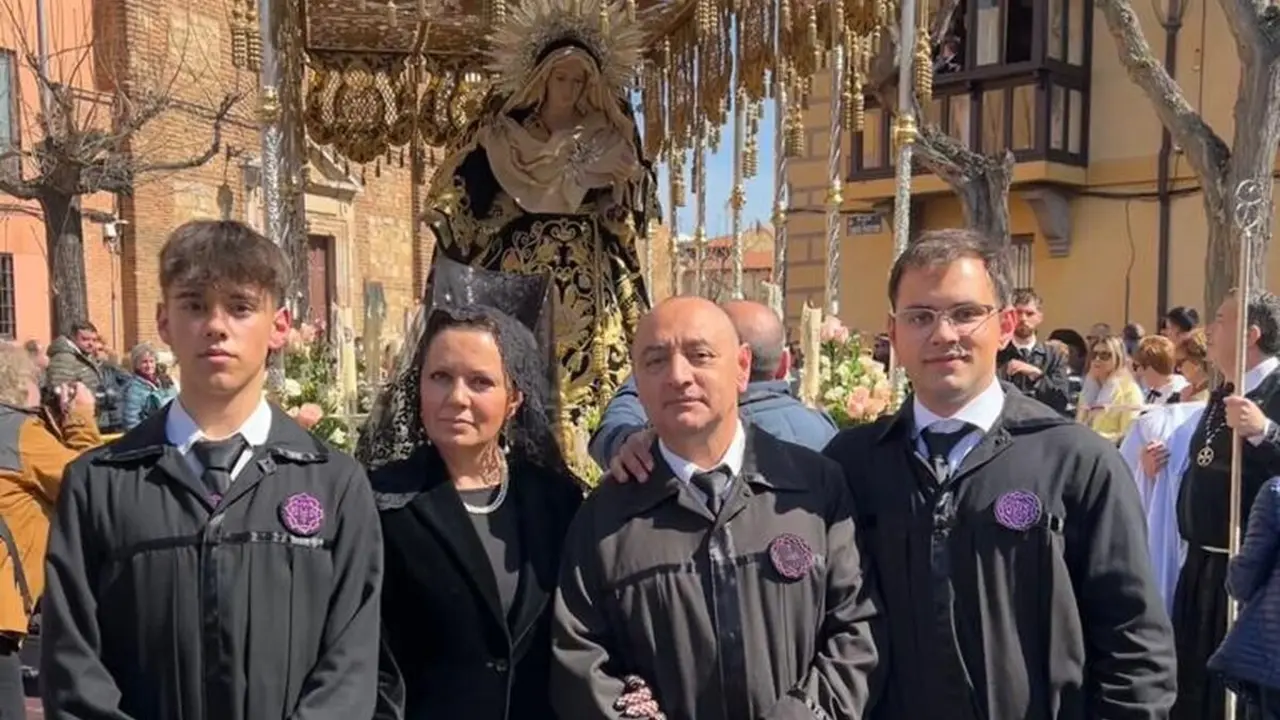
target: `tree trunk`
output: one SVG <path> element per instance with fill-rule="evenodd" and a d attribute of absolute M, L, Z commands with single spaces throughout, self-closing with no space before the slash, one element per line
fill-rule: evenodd
<path fill-rule="evenodd" d="M 1239 285 L 1239 247 L 1246 230 L 1239 224 L 1249 218 L 1237 217 L 1240 186 L 1249 181 L 1256 183 L 1259 191 L 1253 197 L 1260 202 L 1250 214 L 1258 219 L 1251 229 L 1251 249 L 1249 286 L 1254 289 L 1265 289 L 1266 256 L 1272 234 L 1273 204 L 1272 200 L 1273 184 L 1272 166 L 1280 136 L 1280 60 L 1247 64 L 1242 67 L 1235 110 L 1235 129 L 1229 161 L 1218 178 L 1202 179 L 1203 195 L 1208 231 L 1204 296 L 1206 314 L 1211 316 L 1228 292 Z"/>
<path fill-rule="evenodd" d="M 86 278 L 84 260 L 83 223 L 80 197 L 45 189 L 40 198 L 45 219 L 47 252 L 54 336 L 67 335 L 76 323 L 89 320 Z"/>
<path fill-rule="evenodd" d="M 967 227 L 980 232 L 1002 246 L 1009 246 L 1010 240 L 1008 198 L 1011 181 L 1011 164 L 998 164 L 994 162 L 984 162 L 977 169 L 976 173 L 953 187 L 962 201 Z"/>
<path fill-rule="evenodd" d="M 916 145 L 915 157 L 951 187 L 961 200 L 967 226 L 982 233 L 1003 247 L 1010 243 L 1008 199 L 1015 159 L 1010 152 L 989 156 L 972 151 L 934 126 L 925 125 L 921 129 Z"/>

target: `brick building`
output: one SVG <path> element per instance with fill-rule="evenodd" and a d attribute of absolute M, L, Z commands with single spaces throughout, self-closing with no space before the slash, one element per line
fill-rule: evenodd
<path fill-rule="evenodd" d="M 97 222 L 84 224 L 90 315 L 110 344 L 123 352 L 135 342 L 156 338 L 154 312 L 158 298 L 158 253 L 168 233 L 184 221 L 200 218 L 230 218 L 264 229 L 262 194 L 258 182 L 261 149 L 256 73 L 234 67 L 232 62 L 229 5 L 218 0 L 82 0 L 82 12 L 64 23 L 91 28 L 93 71 L 70 78 L 85 97 L 96 97 L 104 106 L 125 87 L 135 96 L 148 90 L 169 94 L 177 102 L 130 139 L 130 149 L 141 164 L 173 162 L 199 156 L 212 145 L 212 112 L 227 93 L 243 95 L 222 131 L 221 151 L 198 169 L 140 174 L 133 195 L 88 199 L 106 217 L 115 216 L 114 235 Z M 349 307 L 357 331 L 362 330 L 366 294 L 385 303 L 384 338 L 399 333 L 415 308 L 430 248 L 413 249 L 426 233 L 415 233 L 413 187 L 405 157 L 397 152 L 366 165 L 351 164 L 321 147 L 309 145 L 307 154 L 306 211 L 312 308 L 323 307 L 319 299 Z M 48 277 L 27 273 L 14 304 L 20 320 L 16 338 L 48 339 Z M 0 217 L 0 255 L 5 245 L 38 250 L 25 255 L 43 258 L 42 222 L 37 214 L 19 229 L 17 217 Z"/>

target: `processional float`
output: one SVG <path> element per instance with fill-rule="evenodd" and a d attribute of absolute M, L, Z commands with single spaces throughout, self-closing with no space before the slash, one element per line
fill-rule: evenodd
<path fill-rule="evenodd" d="M 917 12 L 916 0 L 619 0 L 643 26 L 650 42 L 635 75 L 646 156 L 668 167 L 667 209 L 672 289 L 679 288 L 679 208 L 685 206 L 689 182 L 694 199 L 694 293 L 708 292 L 703 271 L 707 260 L 708 154 L 719 149 L 723 126 L 733 127 L 733 176 L 728 192 L 732 237 L 730 261 L 733 297 L 743 296 L 745 182 L 757 173 L 763 103 L 775 104 L 774 153 L 775 302 L 781 314 L 785 306 L 789 158 L 806 156 L 804 116 L 818 71 L 830 70 L 829 185 L 825 200 L 827 250 L 824 301 L 826 312 L 839 312 L 843 140 L 846 130 L 861 130 L 865 87 L 873 60 L 898 36 L 899 110 L 893 136 L 899 147 L 894 227 L 895 250 L 905 247 L 908 231 L 912 143 L 915 133 L 913 92 L 928 93 L 931 73 L 926 10 Z M 267 232 L 284 247 L 305 241 L 302 201 L 305 139 L 327 146 L 358 166 L 408 162 L 417 186 L 426 183 L 434 155 L 449 144 L 480 111 L 491 79 L 485 65 L 489 29 L 520 0 L 233 0 L 232 45 L 236 64 L 261 71 L 262 183 Z M 653 242 L 646 242 L 646 277 L 653 286 Z M 921 82 L 913 82 L 913 59 L 923 54 Z"/>

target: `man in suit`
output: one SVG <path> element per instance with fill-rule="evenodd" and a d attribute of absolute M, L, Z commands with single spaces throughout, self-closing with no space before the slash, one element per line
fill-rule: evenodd
<path fill-rule="evenodd" d="M 857 544 L 847 484 L 834 461 L 745 425 L 738 416 L 738 397 L 747 385 L 752 356 L 723 310 L 704 298 L 679 297 L 666 300 L 640 322 L 632 351 L 638 395 L 656 432 L 654 471 L 645 482 L 605 482 L 583 505 L 566 538 L 553 622 L 552 703 L 562 718 L 761 719 L 862 717 L 870 699 L 867 677 L 878 661 L 869 626 L 876 612 Z"/>
<path fill-rule="evenodd" d="M 791 369 L 791 356 L 784 344 L 785 330 L 780 319 L 772 309 L 758 302 L 736 300 L 722 305 L 741 341 L 750 347 L 751 367 L 747 387 L 738 400 L 739 416 L 749 425 L 753 425 L 775 437 L 820 451 L 836 433 L 836 424 L 825 411 L 807 406 L 796 397 L 786 379 Z M 638 397 L 634 375 L 622 386 L 606 408 L 591 441 L 589 449 L 593 458 L 603 469 L 635 475 L 646 473 L 653 467 L 649 451 L 654 439 L 644 408 Z"/>
<path fill-rule="evenodd" d="M 1043 319 L 1042 301 L 1032 289 L 1019 289 L 1013 293 L 1012 301 L 1017 320 L 1011 341 L 999 352 L 998 359 L 1001 378 L 1017 387 L 1024 394 L 1036 399 L 1065 416 L 1071 399 L 1069 395 L 1069 370 L 1066 358 L 1054 352 L 1038 339 L 1036 331 Z"/>

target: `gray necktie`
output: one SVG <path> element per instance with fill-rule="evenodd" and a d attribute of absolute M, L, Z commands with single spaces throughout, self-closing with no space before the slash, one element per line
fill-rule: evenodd
<path fill-rule="evenodd" d="M 712 515 L 718 517 L 723 505 L 732 477 L 729 470 L 723 466 L 707 472 L 697 472 L 692 474 L 690 482 L 704 494 L 707 506 Z"/>
<path fill-rule="evenodd" d="M 922 431 L 921 436 L 928 450 L 930 463 L 936 479 L 940 484 L 946 482 L 951 474 L 949 459 L 951 451 L 967 436 L 976 428 L 972 424 L 964 423 L 962 427 L 952 432 L 944 432 L 928 428 Z"/>
<path fill-rule="evenodd" d="M 248 444 L 241 435 L 237 434 L 229 438 L 219 441 L 202 441 L 194 444 L 193 452 L 203 468 L 202 479 L 212 494 L 224 495 L 232 482 L 232 471 Z"/>

